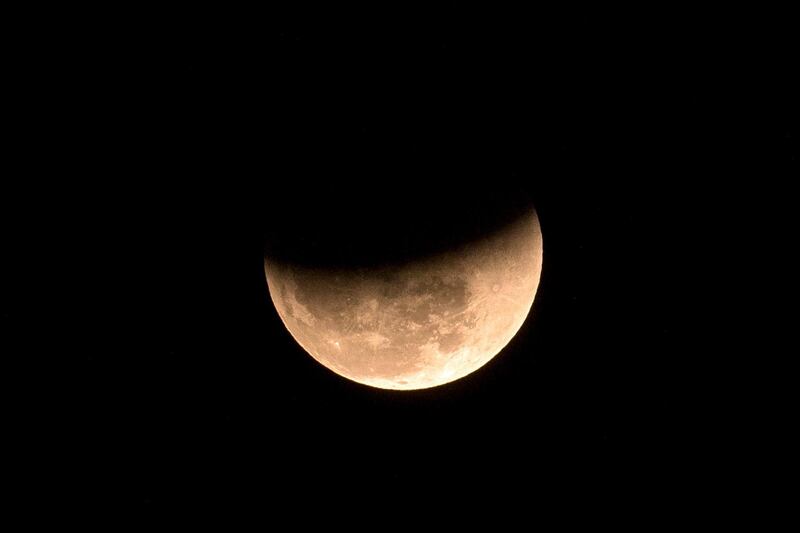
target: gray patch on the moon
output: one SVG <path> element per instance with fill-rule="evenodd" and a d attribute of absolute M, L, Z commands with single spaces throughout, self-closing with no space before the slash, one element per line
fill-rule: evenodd
<path fill-rule="evenodd" d="M 304 305 L 297 301 L 296 294 L 296 285 L 294 282 L 293 278 L 290 278 L 282 287 L 281 291 L 283 298 L 287 305 L 289 313 L 295 318 L 309 326 L 313 326 L 316 322 L 315 318 Z"/>

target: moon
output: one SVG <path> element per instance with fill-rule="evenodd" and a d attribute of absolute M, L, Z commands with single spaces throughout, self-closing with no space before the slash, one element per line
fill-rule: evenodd
<path fill-rule="evenodd" d="M 520 329 L 531 309 L 539 282 L 542 264 L 542 236 L 536 212 L 531 209 L 507 226 L 479 240 L 436 255 L 393 266 L 368 269 L 316 269 L 265 258 L 265 269 L 270 295 L 278 314 L 294 339 L 317 361 L 339 375 L 362 384 L 385 389 L 408 390 L 435 387 L 461 378 L 479 369 L 499 353 Z"/>

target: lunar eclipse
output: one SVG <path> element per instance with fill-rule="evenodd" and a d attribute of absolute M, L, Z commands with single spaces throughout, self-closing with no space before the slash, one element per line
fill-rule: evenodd
<path fill-rule="evenodd" d="M 462 378 L 486 364 L 504 348 L 521 327 L 531 308 L 539 281 L 542 263 L 542 236 L 536 212 L 530 209 L 516 219 L 486 236 L 432 256 L 378 268 L 312 268 L 266 257 L 265 268 L 270 295 L 283 323 L 294 338 L 315 360 L 340 375 L 362 384 L 385 389 L 407 390 L 434 387 Z"/>

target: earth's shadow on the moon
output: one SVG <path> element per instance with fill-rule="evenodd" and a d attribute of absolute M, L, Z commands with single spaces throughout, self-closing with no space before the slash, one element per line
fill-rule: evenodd
<path fill-rule="evenodd" d="M 264 230 L 265 256 L 275 262 L 322 270 L 335 269 L 374 268 L 407 264 L 481 241 L 506 228 L 534 207 L 534 200 L 523 191 L 508 184 L 489 187 L 484 182 L 465 191 L 464 184 L 453 184 L 449 186 L 409 183 L 402 190 L 386 189 L 365 190 L 355 185 L 330 184 L 309 194 L 301 194 L 297 187 L 291 187 L 281 195 L 283 202 L 278 206 L 270 206 L 263 224 Z"/>

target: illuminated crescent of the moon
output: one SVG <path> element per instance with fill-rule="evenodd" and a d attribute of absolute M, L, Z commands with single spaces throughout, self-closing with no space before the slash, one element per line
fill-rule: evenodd
<path fill-rule="evenodd" d="M 466 376 L 483 366 L 504 348 L 521 327 L 531 308 L 540 278 L 542 262 L 542 237 L 536 212 L 532 211 L 513 223 L 478 242 L 409 264 L 370 270 L 323 270 L 304 268 L 266 259 L 265 268 L 271 298 L 284 324 L 296 341 L 318 362 L 340 375 L 357 382 L 379 388 L 406 390 L 438 386 Z"/>

